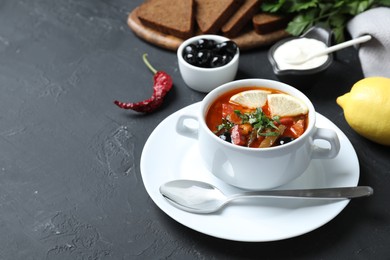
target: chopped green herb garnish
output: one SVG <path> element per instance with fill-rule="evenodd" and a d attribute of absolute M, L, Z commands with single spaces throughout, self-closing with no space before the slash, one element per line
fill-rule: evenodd
<path fill-rule="evenodd" d="M 279 135 L 279 131 L 265 131 L 268 130 L 278 130 L 278 128 L 274 122 L 280 123 L 278 115 L 271 118 L 267 117 L 265 113 L 263 112 L 261 108 L 257 108 L 254 112 L 247 113 L 243 113 L 239 110 L 234 110 L 234 113 L 242 120 L 241 124 L 250 124 L 256 131 L 258 136 L 275 136 Z M 235 124 L 224 118 L 221 125 L 218 125 L 216 133 L 224 129 L 228 132 Z"/>
<path fill-rule="evenodd" d="M 223 130 L 227 131 L 226 132 L 230 130 L 234 125 L 235 124 L 231 122 L 225 118 L 222 119 L 222 124 L 221 124 L 217 126 L 217 130 L 213 133 L 217 133 Z"/>

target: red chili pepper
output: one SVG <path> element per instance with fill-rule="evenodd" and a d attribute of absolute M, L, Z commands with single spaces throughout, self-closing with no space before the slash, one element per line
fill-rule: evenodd
<path fill-rule="evenodd" d="M 121 108 L 126 109 L 131 109 L 138 112 L 142 112 L 147 113 L 152 112 L 162 105 L 165 96 L 169 91 L 172 87 L 173 83 L 171 76 L 166 73 L 162 71 L 158 71 L 152 67 L 152 65 L 148 62 L 147 58 L 147 54 L 143 54 L 143 60 L 148 68 L 154 73 L 154 77 L 153 92 L 152 96 L 148 99 L 143 101 L 133 103 L 129 103 L 121 102 L 115 99 L 114 103 Z"/>

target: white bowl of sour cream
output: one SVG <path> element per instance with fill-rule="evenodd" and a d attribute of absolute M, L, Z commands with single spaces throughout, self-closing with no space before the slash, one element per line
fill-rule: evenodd
<path fill-rule="evenodd" d="M 311 59 L 301 63 L 299 62 L 308 58 L 326 49 L 327 45 L 323 42 L 319 40 L 312 38 L 301 37 L 299 38 L 290 40 L 284 43 L 277 48 L 274 53 L 273 56 L 278 67 L 282 70 L 304 70 L 313 69 L 321 66 L 327 61 L 329 57 L 328 55 L 324 55 L 317 57 Z M 295 63 L 296 60 L 299 63 Z"/>
<path fill-rule="evenodd" d="M 307 89 L 313 86 L 313 85 L 333 62 L 333 54 L 324 55 L 311 59 L 306 62 L 300 64 L 296 64 L 288 61 L 302 59 L 327 48 L 332 42 L 332 34 L 330 30 L 320 27 L 315 27 L 310 28 L 310 29 L 300 37 L 291 37 L 280 41 L 274 44 L 270 49 L 268 54 L 268 58 L 272 66 L 274 73 L 278 78 L 278 79 L 299 89 Z"/>

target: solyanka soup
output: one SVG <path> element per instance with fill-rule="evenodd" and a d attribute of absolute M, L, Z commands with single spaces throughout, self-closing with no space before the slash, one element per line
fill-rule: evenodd
<path fill-rule="evenodd" d="M 298 138 L 305 132 L 308 124 L 308 108 L 301 100 L 286 93 L 269 88 L 253 86 L 235 89 L 224 93 L 215 100 L 210 106 L 206 115 L 206 123 L 209 129 L 222 139 L 233 144 L 241 146 L 257 148 L 264 148 L 282 145 L 290 142 Z"/>
<path fill-rule="evenodd" d="M 313 159 L 328 159 L 335 158 L 340 150 L 340 142 L 336 130 L 316 126 L 316 112 L 312 103 L 304 94 L 295 88 L 281 82 L 264 79 L 243 79 L 230 82 L 220 86 L 208 93 L 200 103 L 199 109 L 193 109 L 178 115 L 175 129 L 178 134 L 197 140 L 199 154 L 206 169 L 223 182 L 243 189 L 258 190 L 272 189 L 290 182 L 303 174 Z M 187 120 L 195 120 L 199 124 L 186 124 Z M 324 142 L 328 143 L 327 147 L 322 146 Z M 220 136 L 230 142 L 221 140 Z M 251 148 L 253 147 L 269 147 L 267 148 Z M 232 140 L 238 144 L 231 144 Z M 289 138 L 295 140 L 288 142 Z"/>

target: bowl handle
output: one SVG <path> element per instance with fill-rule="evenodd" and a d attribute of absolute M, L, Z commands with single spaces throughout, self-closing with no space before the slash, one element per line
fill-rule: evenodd
<path fill-rule="evenodd" d="M 199 125 L 198 120 L 197 111 L 190 111 L 180 115 L 176 124 L 176 132 L 181 135 L 192 138 L 197 139 L 198 139 L 198 129 Z M 190 125 L 185 123 L 190 121 L 198 123 L 198 125 L 194 127 L 192 123 L 191 127 Z"/>
<path fill-rule="evenodd" d="M 316 131 L 313 136 L 313 140 L 318 139 L 327 141 L 330 145 L 330 148 L 323 148 L 316 145 L 313 146 L 312 159 L 322 159 L 326 158 L 329 159 L 334 158 L 338 155 L 340 148 L 340 142 L 337 134 L 334 130 L 323 128 L 317 128 Z"/>

